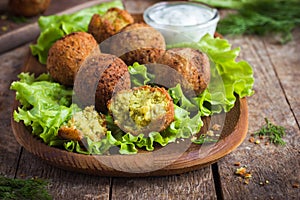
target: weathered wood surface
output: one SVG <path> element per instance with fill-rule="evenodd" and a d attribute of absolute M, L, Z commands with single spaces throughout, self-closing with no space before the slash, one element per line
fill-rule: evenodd
<path fill-rule="evenodd" d="M 28 44 L 0 55 L 0 173 L 7 176 L 24 178 L 36 176 L 50 180 L 49 190 L 55 199 L 300 199 L 300 188 L 295 187 L 300 181 L 300 149 L 299 145 L 300 139 L 300 105 L 299 96 L 300 76 L 299 72 L 300 68 L 300 29 L 293 33 L 295 40 L 285 45 L 276 45 L 272 39 L 264 39 L 256 37 L 250 37 L 228 38 L 235 47 L 240 46 L 242 50 L 240 58 L 249 61 L 253 67 L 256 80 L 254 89 L 256 93 L 248 99 L 249 111 L 249 127 L 248 136 L 241 146 L 214 165 L 185 174 L 163 177 L 133 178 L 117 178 L 89 176 L 70 172 L 52 167 L 20 147 L 14 137 L 10 126 L 11 110 L 15 92 L 8 90 L 11 82 L 17 79 L 17 75 L 21 70 L 25 58 L 28 52 Z M 264 116 L 276 124 L 286 127 L 288 135 L 283 139 L 288 143 L 284 146 L 265 145 L 263 139 L 259 145 L 248 142 L 249 136 L 264 124 Z M 241 166 L 246 165 L 252 176 L 247 185 L 242 179 L 233 173 L 238 167 L 234 166 L 234 162 L 240 162 Z"/>
<path fill-rule="evenodd" d="M 11 131 L 10 116 L 11 118 L 11 108 L 15 94 L 9 90 L 10 85 L 12 81 L 17 79 L 17 74 L 21 73 L 21 68 L 23 64 L 22 60 L 23 60 L 28 51 L 26 46 L 7 53 L 0 56 L 0 66 L 1 70 L 0 75 L 0 164 L 0 173 L 6 175 L 10 177 L 14 177 L 18 166 L 18 161 L 20 154 L 21 148 L 15 139 Z"/>
<path fill-rule="evenodd" d="M 299 170 L 300 164 L 300 146 L 299 115 L 300 103 L 299 99 L 300 93 L 298 89 L 300 85 L 300 79 L 299 75 L 300 65 L 299 49 L 300 39 L 300 29 L 294 32 L 294 41 L 284 45 L 275 44 L 273 40 L 253 37 L 244 37 L 231 40 L 233 44 L 242 48 L 242 58 L 248 60 L 253 66 L 256 80 L 254 85 L 255 95 L 248 99 L 249 107 L 249 129 L 248 138 L 235 152 L 228 156 L 218 163 L 221 180 L 221 185 L 224 199 L 245 199 L 246 197 L 252 199 L 300 199 L 299 189 L 292 188 L 294 184 L 299 184 L 300 178 L 300 174 Z M 287 133 L 285 140 L 287 144 L 285 146 L 265 145 L 265 140 L 261 140 L 260 144 L 253 144 L 248 141 L 252 133 L 258 130 L 264 123 L 265 117 L 276 124 L 286 127 Z M 241 162 L 241 164 L 247 166 L 247 170 L 251 171 L 253 177 L 248 184 L 243 184 L 243 181 L 232 175 L 236 168 L 234 162 Z"/>

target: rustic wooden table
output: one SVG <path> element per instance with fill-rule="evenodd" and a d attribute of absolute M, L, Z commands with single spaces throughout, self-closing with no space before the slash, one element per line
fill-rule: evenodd
<path fill-rule="evenodd" d="M 13 178 L 21 178 L 40 177 L 50 181 L 49 190 L 54 199 L 279 199 L 300 199 L 300 100 L 300 55 L 300 29 L 293 31 L 293 41 L 283 45 L 276 44 L 272 38 L 265 38 L 249 36 L 227 38 L 234 47 L 241 47 L 241 53 L 240 58 L 246 60 L 253 66 L 255 79 L 255 94 L 248 99 L 249 113 L 249 128 L 246 139 L 237 149 L 214 164 L 198 170 L 178 175 L 159 177 L 135 178 L 123 178 L 99 177 L 75 173 L 59 169 L 49 165 L 25 150 L 15 140 L 10 123 L 14 92 L 9 89 L 11 82 L 17 79 L 17 75 L 21 70 L 25 58 L 29 51 L 28 43 L 0 55 L 0 174 Z M 248 141 L 252 134 L 263 126 L 265 117 L 276 124 L 286 127 L 285 146 L 265 145 L 263 141 L 259 144 L 255 144 Z M 248 184 L 233 172 L 237 169 L 236 162 L 240 162 L 242 166 L 246 165 L 252 176 Z M 153 1 L 124 1 L 127 8 L 132 11 L 142 11 L 145 5 L 149 5 Z"/>

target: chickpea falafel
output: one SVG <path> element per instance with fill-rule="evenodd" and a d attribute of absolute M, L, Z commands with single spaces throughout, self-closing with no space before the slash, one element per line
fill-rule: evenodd
<path fill-rule="evenodd" d="M 153 131 L 161 131 L 167 128 L 174 119 L 174 106 L 173 101 L 166 89 L 159 87 L 153 87 L 146 85 L 127 90 L 123 90 L 115 94 L 109 102 L 108 104 L 108 108 L 114 119 L 115 124 L 119 126 L 123 131 L 128 132 L 135 135 L 142 133 L 146 135 Z"/>
<path fill-rule="evenodd" d="M 128 25 L 133 23 L 134 21 L 133 17 L 125 10 L 123 10 L 115 7 L 107 10 L 107 11 L 102 17 L 98 14 L 94 14 L 92 17 L 88 26 L 88 33 L 92 34 L 98 43 L 100 43 L 118 32 L 123 28 Z"/>
<path fill-rule="evenodd" d="M 98 44 L 92 35 L 88 33 L 84 32 L 75 32 L 69 34 L 58 40 L 53 44 L 49 50 L 46 67 L 48 71 L 53 78 L 55 80 L 60 83 L 65 85 L 72 86 L 74 82 L 77 73 L 80 67 L 86 58 L 90 55 L 100 53 L 100 48 L 99 50 Z"/>
<path fill-rule="evenodd" d="M 27 17 L 32 17 L 41 14 L 48 8 L 51 1 L 52 0 L 9 0 L 8 6 L 11 12 L 15 15 Z"/>
<path fill-rule="evenodd" d="M 159 67 L 157 68 L 153 67 L 149 68 L 156 76 L 156 80 L 163 80 L 167 77 L 169 78 L 165 81 L 168 81 L 168 87 L 175 87 L 177 83 L 180 83 L 183 89 L 189 94 L 192 90 L 195 95 L 198 95 L 204 91 L 207 87 L 209 83 L 210 79 L 210 64 L 209 59 L 206 54 L 203 53 L 198 50 L 190 48 L 174 48 L 166 51 L 164 55 L 157 60 L 157 63 L 170 67 L 172 69 L 177 70 L 178 74 L 174 73 L 170 73 L 170 69 L 163 70 Z M 180 77 L 177 75 L 180 74 Z"/>
<path fill-rule="evenodd" d="M 129 89 L 131 85 L 130 78 L 127 65 L 119 58 L 116 56 L 108 54 L 99 53 L 88 58 L 83 64 L 78 72 L 74 85 L 75 99 L 80 106 L 83 107 L 91 105 L 95 105 L 96 110 L 103 113 L 107 113 L 107 103 L 115 92 L 126 89 Z"/>
<path fill-rule="evenodd" d="M 128 65 L 132 65 L 135 61 L 141 64 L 154 63 L 158 58 L 162 56 L 166 49 L 166 46 L 164 38 L 161 33 L 150 26 L 144 23 L 136 23 L 129 25 L 124 28 L 117 34 L 110 38 L 110 53 L 118 56 Z"/>

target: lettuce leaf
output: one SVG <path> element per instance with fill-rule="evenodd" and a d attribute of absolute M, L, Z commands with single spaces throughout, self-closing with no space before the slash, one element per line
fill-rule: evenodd
<path fill-rule="evenodd" d="M 58 83 L 53 82 L 50 76 L 46 74 L 42 74 L 42 75 L 35 79 L 33 74 L 32 76 L 28 73 L 22 73 L 18 76 L 20 79 L 20 81 L 16 81 L 12 83 L 10 89 L 15 90 L 16 92 L 16 99 L 20 101 L 21 105 L 18 110 L 14 112 L 13 116 L 15 121 L 18 122 L 22 120 L 26 126 L 31 126 L 33 134 L 38 135 L 48 145 L 51 141 L 58 140 L 57 136 L 58 130 L 63 123 L 70 119 L 74 111 L 79 110 L 77 106 L 69 103 L 73 93 L 72 89 L 68 89 Z"/>
<path fill-rule="evenodd" d="M 134 87 L 136 87 L 148 84 L 156 77 L 154 75 L 147 72 L 147 67 L 144 65 L 140 65 L 139 63 L 135 62 L 132 66 L 128 66 L 128 70 L 131 75 L 131 85 Z"/>
<path fill-rule="evenodd" d="M 82 10 L 72 14 L 61 15 L 41 16 L 38 21 L 39 26 L 41 32 L 37 40 L 37 44 L 30 45 L 31 51 L 34 56 L 38 56 L 39 62 L 43 64 L 46 64 L 49 49 L 55 41 L 68 34 L 73 32 L 80 31 L 87 31 L 88 25 L 93 14 L 97 13 L 101 15 L 105 13 L 109 8 L 113 7 L 117 7 L 123 9 L 122 1 L 118 0 L 114 0 L 116 1 L 107 2 L 88 8 Z"/>
<path fill-rule="evenodd" d="M 96 142 L 91 140 L 90 138 L 86 137 L 85 140 L 86 140 L 86 144 L 83 146 L 77 141 L 65 141 L 63 144 L 63 146 L 67 151 L 72 152 L 76 152 L 81 154 L 92 155 L 90 154 L 97 155 L 101 155 L 107 152 L 112 146 L 109 142 L 107 138 L 105 138 L 100 141 Z"/>

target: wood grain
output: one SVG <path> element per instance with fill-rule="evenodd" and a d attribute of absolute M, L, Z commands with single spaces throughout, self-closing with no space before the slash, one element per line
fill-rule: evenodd
<path fill-rule="evenodd" d="M 0 174 L 4 174 L 10 177 L 14 177 L 18 166 L 18 161 L 21 149 L 21 147 L 16 141 L 12 133 L 10 121 L 11 115 L 11 109 L 12 103 L 15 97 L 15 93 L 9 89 L 11 82 L 17 79 L 17 75 L 20 71 L 24 61 L 23 59 L 25 55 L 28 51 L 28 47 L 26 45 L 25 47 L 19 48 L 12 52 L 7 53 L 0 56 L 0 60 L 1 62 L 0 66 L 1 70 L 0 77 L 0 135 Z"/>
<path fill-rule="evenodd" d="M 300 27 L 294 31 L 293 41 L 285 45 L 278 45 L 271 43 L 269 39 L 265 41 L 265 47 L 272 66 L 278 79 L 280 85 L 292 112 L 296 119 L 298 127 L 300 123 L 300 100 L 299 102 L 300 92 L 299 88 L 300 86 L 300 56 L 296 56 L 300 53 Z"/>
<path fill-rule="evenodd" d="M 297 101 L 299 94 L 297 83 L 299 86 L 299 75 L 297 69 L 299 58 L 295 52 L 299 47 L 300 38 L 296 36 L 295 40 L 284 46 L 276 44 L 270 39 L 261 40 L 260 38 L 252 37 L 244 37 L 230 40 L 233 44 L 241 46 L 243 52 L 241 58 L 248 60 L 253 66 L 256 80 L 254 85 L 255 95 L 249 98 L 249 130 L 247 138 L 244 142 L 238 149 L 218 163 L 224 200 L 225 199 L 243 199 L 247 198 L 254 199 L 300 199 L 299 188 L 293 188 L 293 184 L 300 182 L 300 174 L 299 170 L 300 164 L 300 137 L 299 126 L 297 123 L 297 114 L 293 112 L 299 108 L 299 100 Z M 261 140 L 260 144 L 256 145 L 247 141 L 251 134 L 260 129 L 264 122 L 265 117 L 275 124 L 286 127 L 287 131 L 287 135 L 284 139 L 287 143 L 285 146 L 265 145 L 265 140 Z M 246 165 L 253 177 L 250 180 L 249 184 L 245 184 L 244 180 L 233 174 L 238 167 L 234 166 L 234 162 L 241 162 L 241 165 Z"/>
<path fill-rule="evenodd" d="M 48 164 L 32 154 L 24 150 L 21 157 L 18 170 L 17 177 L 21 178 L 25 178 L 38 177 L 46 180 L 50 183 L 48 189 L 53 198 L 58 200 L 65 199 L 79 199 L 77 200 L 86 199 L 109 199 L 109 195 L 110 185 L 111 179 L 106 177 L 91 176 L 59 169 Z"/>
<path fill-rule="evenodd" d="M 216 193 L 215 191 L 213 177 L 211 168 L 209 166 L 199 170 L 193 171 L 185 174 L 162 177 L 131 178 L 113 178 L 112 187 L 112 199 L 154 199 L 166 200 L 171 199 L 205 199 L 210 200 L 217 199 Z"/>

